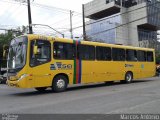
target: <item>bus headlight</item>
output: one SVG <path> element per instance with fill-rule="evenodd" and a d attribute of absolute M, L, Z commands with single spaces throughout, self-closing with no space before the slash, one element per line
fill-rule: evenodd
<path fill-rule="evenodd" d="M 28 74 L 24 74 L 20 76 L 18 80 L 18 81 L 28 76 Z"/>

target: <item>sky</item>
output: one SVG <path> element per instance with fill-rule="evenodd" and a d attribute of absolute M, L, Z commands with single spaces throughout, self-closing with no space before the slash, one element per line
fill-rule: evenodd
<path fill-rule="evenodd" d="M 82 4 L 84 4 L 93 0 L 30 0 L 31 2 L 32 24 L 45 24 L 50 26 L 61 31 L 65 32 L 66 31 L 70 31 L 68 30 L 70 27 L 70 17 L 69 10 L 75 11 L 72 14 L 73 22 L 73 28 L 82 25 Z M 9 28 L 7 29 L 15 28 L 22 25 L 27 26 L 28 24 L 28 18 L 27 7 L 25 3 L 22 3 L 22 1 L 27 1 L 25 0 L 0 0 L 0 9 L 1 7 L 0 14 L 0 28 Z M 53 30 L 50 29 L 43 26 L 35 26 L 34 30 L 37 32 L 45 31 L 45 30 L 51 33 L 52 33 Z M 68 34 L 70 33 L 65 33 Z M 42 29 L 43 27 L 43 31 Z"/>
<path fill-rule="evenodd" d="M 65 37 L 70 38 L 70 17 L 69 10 L 70 10 L 74 11 L 72 16 L 73 28 L 77 28 L 78 26 L 78 29 L 74 29 L 73 33 L 74 37 L 82 37 L 82 27 L 79 28 L 79 26 L 82 26 L 82 4 L 88 3 L 89 2 L 93 0 L 30 0 L 31 2 L 32 24 L 43 24 L 48 25 L 57 30 L 65 34 Z M 0 28 L 13 29 L 20 27 L 23 25 L 26 26 L 28 25 L 28 16 L 27 7 L 26 3 L 21 2 L 27 0 L 0 0 Z M 40 34 L 51 35 L 55 35 L 54 31 L 51 29 L 47 27 L 41 26 L 34 26 L 33 29 L 35 33 Z"/>

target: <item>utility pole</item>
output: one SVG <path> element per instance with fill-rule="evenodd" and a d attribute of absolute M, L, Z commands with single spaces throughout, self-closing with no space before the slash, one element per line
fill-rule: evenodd
<path fill-rule="evenodd" d="M 30 1 L 31 0 L 16 0 L 14 1 L 25 3 L 23 2 L 27 2 L 28 12 L 28 16 L 29 30 L 29 34 L 32 34 L 33 32 L 31 24 L 32 24 L 31 12 Z M 34 1 L 35 0 L 33 0 L 33 1 Z"/>
<path fill-rule="evenodd" d="M 85 25 L 85 21 L 84 8 L 84 4 L 82 4 L 82 10 L 83 16 L 82 14 L 83 24 L 83 39 L 86 40 L 86 34 Z"/>
<path fill-rule="evenodd" d="M 28 8 L 28 16 L 29 28 L 29 34 L 33 34 L 33 32 L 31 24 L 32 24 L 31 11 L 30 4 L 30 0 L 27 0 Z"/>
<path fill-rule="evenodd" d="M 70 10 L 70 27 L 71 39 L 73 39 L 73 32 L 72 23 L 72 19 L 73 11 Z"/>

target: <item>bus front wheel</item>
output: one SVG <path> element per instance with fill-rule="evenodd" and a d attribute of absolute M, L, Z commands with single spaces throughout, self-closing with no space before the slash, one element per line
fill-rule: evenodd
<path fill-rule="evenodd" d="M 125 75 L 125 80 L 120 81 L 123 83 L 131 83 L 133 79 L 133 76 L 131 72 L 127 72 Z"/>
<path fill-rule="evenodd" d="M 55 77 L 52 84 L 52 90 L 55 92 L 62 92 L 66 90 L 68 83 L 67 82 L 67 78 L 66 77 L 62 75 L 59 75 Z"/>

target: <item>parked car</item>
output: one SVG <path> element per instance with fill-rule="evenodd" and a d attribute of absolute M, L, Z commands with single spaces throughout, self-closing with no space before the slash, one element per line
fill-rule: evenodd
<path fill-rule="evenodd" d="M 2 69 L 1 67 L 0 72 L 0 84 L 5 84 L 7 79 L 7 76 L 6 69 Z"/>
<path fill-rule="evenodd" d="M 0 77 L 0 84 L 6 84 L 6 81 L 7 79 L 3 77 Z"/>
<path fill-rule="evenodd" d="M 157 64 L 156 67 L 156 75 L 159 76 L 160 76 L 160 64 Z"/>

